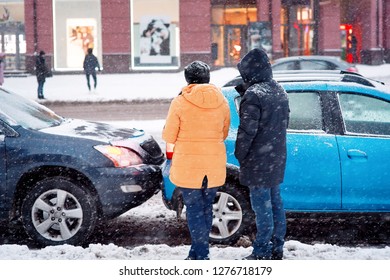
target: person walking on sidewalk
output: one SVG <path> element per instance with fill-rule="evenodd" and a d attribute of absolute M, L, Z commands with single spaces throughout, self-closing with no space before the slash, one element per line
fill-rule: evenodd
<path fill-rule="evenodd" d="M 289 104 L 286 92 L 273 78 L 272 69 L 267 55 L 262 49 L 253 49 L 243 57 L 237 66 L 244 83 L 236 88 L 242 96 L 239 111 L 240 123 L 238 129 L 235 150 L 235 155 L 239 162 L 240 166 L 239 180 L 241 185 L 247 186 L 250 191 L 250 197 L 252 208 L 255 214 L 257 231 L 255 239 L 252 244 L 253 248 L 252 254 L 243 259 L 250 260 L 282 259 L 284 242 L 286 231 L 286 221 L 285 212 L 279 186 L 283 181 L 286 163 L 286 132 L 289 120 Z"/>
<path fill-rule="evenodd" d="M 38 95 L 38 99 L 45 99 L 43 92 L 44 86 L 45 81 L 49 74 L 49 70 L 46 64 L 45 55 L 45 53 L 42 49 L 36 59 L 36 63 L 35 68 L 38 85 L 37 93 Z"/>
<path fill-rule="evenodd" d="M 94 88 L 95 90 L 97 86 L 97 82 L 96 69 L 97 68 L 99 72 L 101 71 L 99 62 L 98 61 L 97 57 L 93 54 L 93 50 L 92 48 L 88 48 L 83 64 L 84 71 L 86 76 L 88 89 L 91 91 L 90 78 L 90 76 L 92 76 L 94 83 Z"/>
<path fill-rule="evenodd" d="M 202 61 L 194 61 L 185 67 L 184 72 L 188 85 L 183 88 L 181 92 L 171 103 L 162 135 L 167 144 L 174 144 L 172 162 L 169 177 L 171 181 L 181 191 L 186 208 L 187 222 L 191 238 L 191 247 L 186 260 L 209 260 L 209 236 L 212 225 L 212 206 L 219 186 L 224 185 L 226 178 L 226 165 L 227 159 L 224 141 L 228 134 L 230 123 L 230 113 L 228 104 L 220 89 L 210 83 L 210 67 Z"/>

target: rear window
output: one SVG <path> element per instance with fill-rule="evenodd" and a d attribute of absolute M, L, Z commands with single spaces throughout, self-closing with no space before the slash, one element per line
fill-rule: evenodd
<path fill-rule="evenodd" d="M 332 70 L 336 69 L 335 66 L 333 66 L 327 62 L 322 60 L 302 60 L 300 61 L 301 69 L 304 70 Z"/>

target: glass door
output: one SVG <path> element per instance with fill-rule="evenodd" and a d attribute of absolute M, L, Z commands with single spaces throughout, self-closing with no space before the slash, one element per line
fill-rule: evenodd
<path fill-rule="evenodd" d="M 246 26 L 225 26 L 225 41 L 226 39 L 225 46 L 225 66 L 236 66 L 239 61 L 243 55 L 247 52 L 247 45 L 246 47 L 247 37 Z"/>
<path fill-rule="evenodd" d="M 257 9 L 255 4 L 252 0 L 239 1 L 246 4 L 245 5 L 231 4 L 226 4 L 222 5 L 219 3 L 212 4 L 212 51 L 212 56 L 215 66 L 236 66 L 240 59 L 248 50 L 249 43 L 248 40 L 248 27 L 250 23 L 257 22 Z M 219 1 L 211 1 L 214 2 L 221 2 Z"/>
<path fill-rule="evenodd" d="M 24 1 L 16 0 L 9 0 L 7 1 L 0 1 L 0 52 L 5 53 L 5 67 L 7 72 L 17 72 L 25 70 L 26 39 L 25 36 L 24 13 Z"/>
<path fill-rule="evenodd" d="M 6 71 L 20 70 L 25 70 L 25 62 L 26 44 L 24 32 L 24 24 L 15 22 L 9 22 L 6 24 L 0 24 L 0 52 L 5 53 Z"/>

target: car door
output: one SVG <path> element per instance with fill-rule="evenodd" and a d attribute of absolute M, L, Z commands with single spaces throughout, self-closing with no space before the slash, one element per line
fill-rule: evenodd
<path fill-rule="evenodd" d="M 287 161 L 284 181 L 281 186 L 281 190 L 284 201 L 284 205 L 287 210 L 304 211 L 318 211 L 337 210 L 341 209 L 341 182 L 340 165 L 336 139 L 334 134 L 327 134 L 324 129 L 323 110 L 319 92 L 313 91 L 301 91 L 299 84 L 294 92 L 294 85 L 284 85 L 288 92 L 290 111 L 290 119 L 287 137 Z M 234 149 L 237 130 L 239 123 L 238 111 L 240 100 L 236 92 L 237 97 L 230 103 L 231 117 L 231 128 L 228 137 L 225 142 L 227 150 L 228 162 L 235 165 L 239 165 L 237 160 L 234 156 Z M 232 92 L 228 91 L 227 100 L 233 100 Z"/>
<path fill-rule="evenodd" d="M 326 133 L 323 120 L 324 116 L 319 92 L 311 91 L 302 92 L 288 91 L 290 110 L 290 119 L 287 140 L 287 161 L 285 173 L 285 178 L 281 188 L 286 210 L 321 211 L 333 210 L 341 208 L 341 190 L 339 157 L 335 135 Z"/>
<path fill-rule="evenodd" d="M 349 93 L 340 93 L 339 97 L 341 110 L 346 132 L 345 135 L 337 136 L 341 162 L 342 176 L 342 201 L 343 209 L 348 210 L 359 210 L 390 211 L 390 205 L 390 101 L 359 94 Z"/>

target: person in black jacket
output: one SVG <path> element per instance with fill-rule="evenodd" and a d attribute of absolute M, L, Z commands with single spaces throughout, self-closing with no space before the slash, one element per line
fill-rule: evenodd
<path fill-rule="evenodd" d="M 283 182 L 286 162 L 286 132 L 289 120 L 289 104 L 286 92 L 273 78 L 272 69 L 267 55 L 262 49 L 253 49 L 243 57 L 237 66 L 244 83 L 236 88 L 242 96 L 239 112 L 240 121 L 235 148 L 235 155 L 240 165 L 239 183 L 249 188 L 252 208 L 255 213 L 257 230 L 256 237 L 252 244 L 253 248 L 252 254 L 243 259 L 282 259 L 284 242 L 286 231 L 286 221 L 283 203 L 280 193 L 280 184 Z"/>
<path fill-rule="evenodd" d="M 91 90 L 90 79 L 91 74 L 94 81 L 94 89 L 96 89 L 97 83 L 96 69 L 97 67 L 100 73 L 100 65 L 96 57 L 96 56 L 93 55 L 93 50 L 92 48 L 88 48 L 87 55 L 86 55 L 83 63 L 83 67 L 86 75 L 88 89 Z"/>
<path fill-rule="evenodd" d="M 40 52 L 36 59 L 36 63 L 35 68 L 38 85 L 37 94 L 38 92 L 38 99 L 45 99 L 44 96 L 43 92 L 44 84 L 46 80 L 46 78 L 49 74 L 49 70 L 46 64 L 45 57 L 45 53 L 44 51 L 40 51 Z"/>

